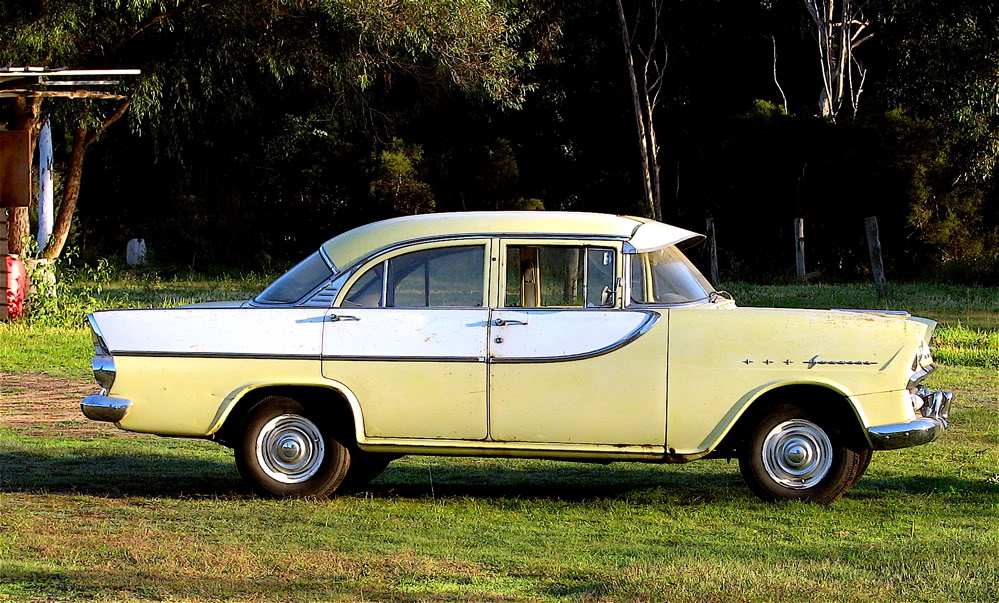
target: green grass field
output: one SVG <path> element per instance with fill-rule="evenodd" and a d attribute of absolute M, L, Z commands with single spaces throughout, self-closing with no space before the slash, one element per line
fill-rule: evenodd
<path fill-rule="evenodd" d="M 0 425 L 0 601 L 71 600 L 656 600 L 683 601 L 999 601 L 999 372 L 991 360 L 997 352 L 997 292 L 914 285 L 909 301 L 892 298 L 891 303 L 940 318 L 936 353 L 943 367 L 930 377 L 929 386 L 958 393 L 952 427 L 939 442 L 911 449 L 877 453 L 866 476 L 841 500 L 827 508 L 800 504 L 769 505 L 756 501 L 742 481 L 736 464 L 718 460 L 673 467 L 619 463 L 605 466 L 544 461 L 408 457 L 398 460 L 364 492 L 329 500 L 270 501 L 253 497 L 237 477 L 229 450 L 208 442 L 106 433 L 82 438 L 34 427 Z M 55 326 L 0 325 L 0 371 L 37 372 L 89 379 L 90 340 L 85 329 Z M 730 286 L 740 304 L 831 307 L 879 307 L 878 300 L 859 287 L 764 287 Z M 196 299 L 214 286 L 196 283 L 115 289 L 114 299 L 154 306 Z M 242 297 L 254 288 L 235 280 L 224 295 Z"/>

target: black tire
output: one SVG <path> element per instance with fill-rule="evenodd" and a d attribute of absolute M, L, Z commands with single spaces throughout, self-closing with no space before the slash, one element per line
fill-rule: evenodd
<path fill-rule="evenodd" d="M 805 410 L 791 404 L 781 404 L 770 408 L 753 420 L 740 455 L 740 470 L 751 490 L 764 501 L 800 500 L 818 504 L 829 504 L 836 500 L 854 484 L 862 472 L 864 449 L 851 444 L 851 440 L 835 421 L 822 414 Z"/>
<path fill-rule="evenodd" d="M 340 487 L 340 491 L 354 491 L 362 488 L 380 475 L 397 456 L 388 454 L 366 452 L 352 447 L 351 452 L 351 462 L 346 476 Z"/>
<path fill-rule="evenodd" d="M 248 413 L 234 445 L 236 465 L 241 476 L 261 495 L 273 497 L 327 497 L 336 491 L 343 481 L 348 471 L 351 459 L 349 450 L 331 435 L 334 431 L 327 417 L 291 398 L 283 396 L 267 396 L 255 404 Z"/>
<path fill-rule="evenodd" d="M 873 450 L 869 448 L 863 448 L 857 452 L 860 457 L 860 460 L 857 472 L 853 480 L 848 487 L 848 489 L 853 487 L 863 476 L 869 466 L 873 456 Z"/>

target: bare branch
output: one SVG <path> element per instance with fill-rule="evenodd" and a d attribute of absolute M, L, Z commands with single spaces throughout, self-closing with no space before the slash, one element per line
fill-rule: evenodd
<path fill-rule="evenodd" d="M 181 5 L 173 9 L 159 13 L 148 18 L 142 22 L 128 35 L 119 40 L 112 50 L 111 55 L 114 56 L 124 47 L 134 39 L 164 19 L 168 18 L 187 10 L 196 10 L 217 2 L 222 0 L 202 0 L 201 3 Z"/>
<path fill-rule="evenodd" d="M 772 36 L 773 48 L 773 75 L 775 83 L 779 90 L 782 96 L 783 100 L 783 106 L 786 114 L 788 110 L 788 105 L 786 96 L 782 88 L 779 83 L 777 76 L 777 60 L 776 41 L 774 36 Z"/>
<path fill-rule="evenodd" d="M 110 116 L 103 121 L 101 125 L 88 135 L 84 143 L 85 147 L 89 146 L 94 142 L 106 131 L 108 127 L 123 116 L 127 110 L 129 105 L 129 100 L 124 100 L 119 106 Z"/>
<path fill-rule="evenodd" d="M 856 48 L 864 42 L 874 37 L 875 33 L 873 32 L 868 34 L 862 38 L 851 44 L 851 48 Z"/>

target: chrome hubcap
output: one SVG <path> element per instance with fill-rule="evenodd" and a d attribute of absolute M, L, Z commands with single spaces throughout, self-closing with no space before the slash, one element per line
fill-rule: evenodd
<path fill-rule="evenodd" d="M 325 454 L 324 444 L 319 428 L 310 420 L 300 415 L 288 414 L 273 418 L 262 428 L 256 439 L 256 453 L 258 462 L 262 470 L 271 478 L 282 483 L 300 483 L 309 479 L 317 473 Z"/>
<path fill-rule="evenodd" d="M 833 454 L 832 443 L 824 430 L 814 423 L 801 419 L 793 419 L 779 424 L 770 431 L 763 443 L 763 465 L 769 476 L 782 486 L 793 489 L 804 489 L 816 486 L 828 473 L 832 464 Z"/>

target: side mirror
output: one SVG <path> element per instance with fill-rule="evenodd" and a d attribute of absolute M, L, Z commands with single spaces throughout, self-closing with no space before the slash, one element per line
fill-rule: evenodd
<path fill-rule="evenodd" d="M 599 306 L 604 307 L 612 306 L 614 302 L 613 297 L 613 292 L 611 288 L 605 285 L 601 292 Z"/>

